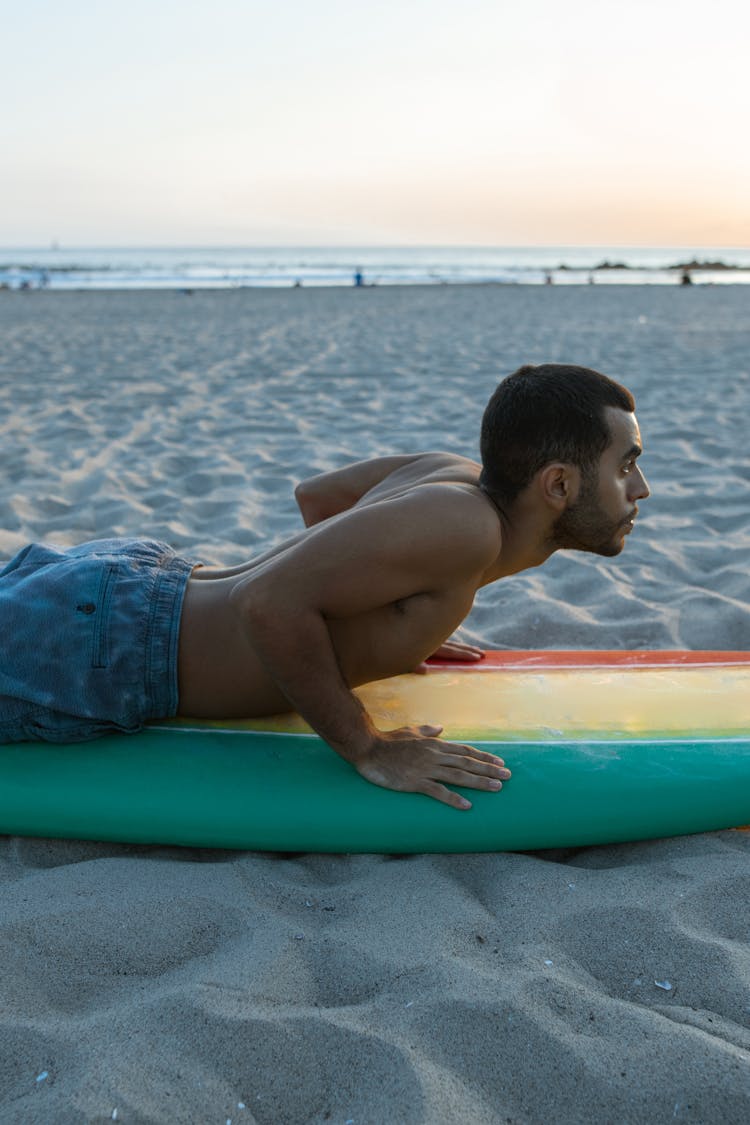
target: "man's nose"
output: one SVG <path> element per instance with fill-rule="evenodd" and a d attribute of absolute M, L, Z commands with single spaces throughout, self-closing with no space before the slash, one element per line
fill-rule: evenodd
<path fill-rule="evenodd" d="M 645 477 L 640 469 L 637 469 L 634 480 L 634 483 L 637 487 L 632 497 L 639 500 L 647 498 L 650 494 L 650 489 Z"/>

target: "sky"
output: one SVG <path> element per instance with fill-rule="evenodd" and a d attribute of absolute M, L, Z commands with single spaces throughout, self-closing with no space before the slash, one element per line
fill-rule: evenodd
<path fill-rule="evenodd" d="M 0 0 L 0 246 L 293 245 L 550 245 L 750 247 L 750 83 L 747 79 L 750 7 L 744 0 L 271 0 Z"/>

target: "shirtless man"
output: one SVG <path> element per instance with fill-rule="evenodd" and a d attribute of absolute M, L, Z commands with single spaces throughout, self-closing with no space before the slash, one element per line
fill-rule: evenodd
<path fill-rule="evenodd" d="M 574 548 L 611 556 L 618 554 L 649 489 L 637 464 L 641 443 L 630 392 L 595 372 L 555 365 L 522 369 L 501 383 L 486 410 L 482 430 L 482 465 L 445 452 L 391 457 L 359 463 L 303 482 L 295 493 L 308 530 L 244 567 L 195 570 L 186 592 L 180 644 L 180 710 L 188 716 L 259 716 L 292 708 L 302 714 L 321 737 L 369 780 L 385 787 L 423 793 L 461 809 L 471 805 L 445 784 L 496 790 L 510 773 L 490 754 L 440 740 L 438 726 L 379 732 L 349 688 L 413 669 L 442 646 L 470 611 L 478 588 L 545 561 L 558 548 Z M 479 657 L 478 650 L 462 650 L 457 655 Z"/>
<path fill-rule="evenodd" d="M 480 650 L 445 643 L 470 610 L 479 587 L 542 563 L 557 549 L 579 549 L 613 557 L 620 552 L 648 488 L 637 462 L 642 446 L 631 393 L 607 377 L 585 368 L 544 364 L 520 369 L 500 383 L 484 414 L 481 438 L 482 465 L 454 454 L 436 453 L 386 457 L 360 463 L 307 480 L 295 490 L 306 530 L 255 560 L 233 568 L 190 567 L 181 559 L 185 579 L 179 590 L 179 641 L 175 641 L 179 698 L 154 710 L 194 717 L 252 717 L 296 709 L 325 741 L 369 781 L 388 788 L 422 793 L 461 810 L 471 804 L 448 785 L 496 791 L 510 775 L 501 759 L 471 747 L 441 740 L 439 726 L 379 731 L 351 689 L 366 682 L 410 671 L 435 652 L 479 660 Z M 22 734 L 7 721 L 15 737 L 51 737 L 27 723 Z M 76 605 L 95 616 L 96 599 Z M 0 676 L 0 742 L 3 730 L 2 683 Z M 3 616 L 3 575 L 0 571 L 0 621 Z"/>

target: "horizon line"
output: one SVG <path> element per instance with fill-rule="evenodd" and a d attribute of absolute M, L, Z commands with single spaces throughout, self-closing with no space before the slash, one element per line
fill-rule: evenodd
<path fill-rule="evenodd" d="M 270 249 L 333 250 L 514 250 L 559 249 L 656 250 L 705 249 L 750 252 L 750 246 L 700 242 L 663 243 L 575 242 L 442 243 L 434 242 L 268 242 L 135 242 L 123 243 L 65 242 L 51 239 L 48 243 L 0 243 L 0 251 L 17 250 L 54 252 L 76 250 L 262 250 Z"/>

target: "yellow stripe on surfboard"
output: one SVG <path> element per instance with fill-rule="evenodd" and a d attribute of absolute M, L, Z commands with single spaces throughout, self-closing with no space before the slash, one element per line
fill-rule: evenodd
<path fill-rule="evenodd" d="M 448 738 L 508 741 L 545 741 L 591 739 L 735 738 L 750 734 L 750 664 L 722 666 L 601 667 L 517 668 L 470 666 L 432 667 L 428 673 L 404 675 L 364 686 L 356 691 L 378 727 L 385 729 L 420 723 L 441 723 Z M 289 714 L 254 720 L 220 721 L 173 720 L 178 725 L 212 729 L 257 730 L 296 733 L 311 730 L 298 715 Z"/>

